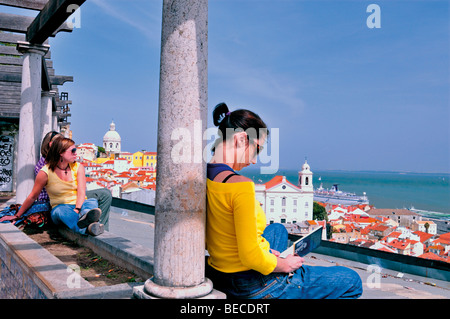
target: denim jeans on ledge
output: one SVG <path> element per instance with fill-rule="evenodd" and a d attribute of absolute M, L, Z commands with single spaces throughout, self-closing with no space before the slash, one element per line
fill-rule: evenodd
<path fill-rule="evenodd" d="M 206 276 L 213 281 L 215 288 L 227 294 L 228 298 L 259 299 L 269 299 L 273 298 L 282 299 L 352 299 L 360 297 L 363 291 L 361 279 L 356 272 L 348 268 L 340 266 L 325 267 L 304 265 L 292 274 L 278 273 L 272 273 L 268 275 L 263 275 L 256 271 L 252 270 L 234 273 L 221 273 L 206 264 L 207 271 Z M 272 224 L 265 228 L 263 237 L 270 242 L 270 247 L 280 252 L 284 251 L 287 247 L 287 239 L 288 235 L 284 226 L 280 224 Z"/>
<path fill-rule="evenodd" d="M 90 210 L 94 208 L 98 208 L 98 204 L 97 199 L 91 198 L 86 200 L 85 200 L 81 207 L 81 210 L 79 214 L 74 211 L 75 205 L 65 204 L 61 204 L 54 207 L 51 212 L 51 216 L 52 220 L 55 224 L 55 225 L 59 225 L 63 224 L 73 231 L 77 233 L 84 234 L 86 233 L 86 228 L 80 229 L 77 224 L 79 217 L 85 214 Z"/>

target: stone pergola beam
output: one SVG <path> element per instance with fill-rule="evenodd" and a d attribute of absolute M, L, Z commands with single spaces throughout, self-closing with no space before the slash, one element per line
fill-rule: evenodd
<path fill-rule="evenodd" d="M 48 37 L 52 36 L 69 17 L 74 12 L 70 9 L 77 6 L 81 6 L 86 0 L 49 0 L 48 2 L 29 26 L 27 32 L 26 40 L 30 43 L 35 44 L 42 44 Z"/>
<path fill-rule="evenodd" d="M 43 9 L 46 4 L 47 4 L 48 0 L 0 0 L 0 5 L 4 5 L 14 7 L 28 9 L 34 10 L 38 10 L 39 11 Z"/>
<path fill-rule="evenodd" d="M 22 81 L 22 76 L 21 74 L 13 73 L 0 73 L 0 82 L 6 82 L 21 83 Z M 62 85 L 66 82 L 73 82 L 73 76 L 64 76 L 56 75 L 54 76 L 49 76 L 50 82 L 53 85 L 58 85 L 56 86 Z"/>
<path fill-rule="evenodd" d="M 20 66 L 24 65 L 23 64 L 23 59 L 20 57 L 4 56 L 0 56 L 0 65 Z M 53 61 L 49 60 L 46 59 L 45 62 L 46 67 L 49 68 L 53 68 Z"/>
<path fill-rule="evenodd" d="M 30 17 L 19 15 L 3 13 L 0 13 L 0 31 L 17 32 L 15 33 L 26 34 L 30 25 L 34 21 L 33 17 Z M 73 28 L 63 21 L 62 25 L 61 23 L 51 34 L 50 33 L 44 41 L 49 37 L 54 37 L 59 31 L 72 32 Z"/>

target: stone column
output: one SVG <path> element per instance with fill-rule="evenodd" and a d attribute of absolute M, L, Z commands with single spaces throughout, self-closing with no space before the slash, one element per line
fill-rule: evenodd
<path fill-rule="evenodd" d="M 205 225 L 206 203 L 206 163 L 202 159 L 202 133 L 206 130 L 207 120 L 207 32 L 208 0 L 163 0 L 162 40 L 160 76 L 157 152 L 158 171 L 156 186 L 154 262 L 154 277 L 146 281 L 143 291 L 138 297 L 145 298 L 200 298 L 210 294 L 212 290 L 212 282 L 204 276 L 205 264 Z M 183 149 L 183 154 L 178 154 L 177 149 Z"/>
<path fill-rule="evenodd" d="M 42 141 L 46 134 L 51 131 L 53 130 L 53 117 L 52 113 L 53 99 L 56 93 L 56 91 L 43 91 L 41 95 L 42 96 L 41 101 L 41 141 Z"/>
<path fill-rule="evenodd" d="M 18 157 L 17 164 L 17 178 L 16 199 L 17 203 L 22 203 L 30 193 L 33 187 L 35 177 L 34 172 L 34 168 L 39 158 L 41 138 L 41 90 L 42 57 L 49 51 L 49 45 L 35 45 L 25 42 L 19 42 L 17 46 L 18 51 L 23 53 L 22 81 L 21 92 L 21 103 L 19 123 Z"/>
<path fill-rule="evenodd" d="M 58 115 L 57 111 L 53 112 L 52 113 L 52 130 L 55 131 L 59 132 L 60 130 L 60 128 L 58 124 Z"/>

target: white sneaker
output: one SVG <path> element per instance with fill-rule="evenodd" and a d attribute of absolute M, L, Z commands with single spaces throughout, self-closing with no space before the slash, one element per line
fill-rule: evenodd
<path fill-rule="evenodd" d="M 104 231 L 104 225 L 97 222 L 93 222 L 95 223 L 91 223 L 87 228 L 87 232 L 88 234 L 93 236 L 97 236 L 103 233 Z"/>
<path fill-rule="evenodd" d="M 77 224 L 80 229 L 87 227 L 92 223 L 100 221 L 99 220 L 102 212 L 99 208 L 96 208 L 89 210 L 87 213 L 79 217 Z"/>

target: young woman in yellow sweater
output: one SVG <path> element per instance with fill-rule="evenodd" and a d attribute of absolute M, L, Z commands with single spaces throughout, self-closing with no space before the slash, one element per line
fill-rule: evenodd
<path fill-rule="evenodd" d="M 209 255 L 206 267 L 206 276 L 212 280 L 216 288 L 224 292 L 231 298 L 284 298 L 288 299 L 311 298 L 358 298 L 362 293 L 361 279 L 357 273 L 345 267 L 314 267 L 303 265 L 303 258 L 292 255 L 280 259 L 280 252 L 287 248 L 288 240 L 287 231 L 282 224 L 272 224 L 267 226 L 265 214 L 255 196 L 255 186 L 251 180 L 235 172 L 255 163 L 257 155 L 262 149 L 269 132 L 266 125 L 258 115 L 248 110 L 238 110 L 230 112 L 226 104 L 221 102 L 213 111 L 214 124 L 218 127 L 220 137 L 213 146 L 213 157 L 207 167 L 207 207 L 206 244 Z"/>

